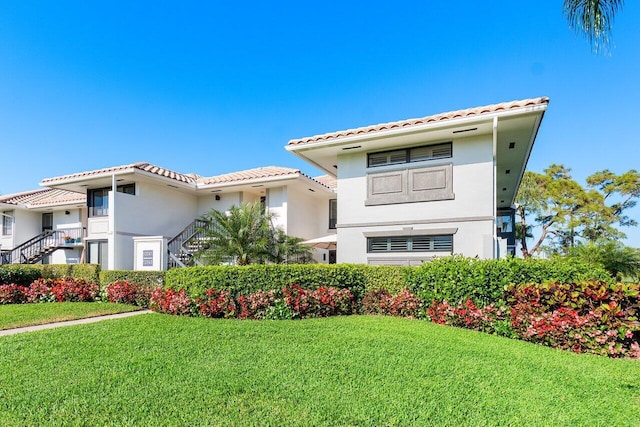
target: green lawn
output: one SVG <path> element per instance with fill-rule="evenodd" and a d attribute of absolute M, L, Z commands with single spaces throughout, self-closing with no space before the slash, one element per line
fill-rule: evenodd
<path fill-rule="evenodd" d="M 122 304 L 108 303 L 92 303 L 67 302 L 63 303 L 19 304 L 0 305 L 0 330 L 64 321 L 139 310 L 139 307 Z"/>
<path fill-rule="evenodd" d="M 640 425 L 640 362 L 567 353 L 514 340 L 407 319 L 357 316 L 297 321 L 247 321 L 182 318 L 155 314 L 0 338 L 0 426 L 47 425 L 365 425 L 378 426 L 391 425 Z"/>

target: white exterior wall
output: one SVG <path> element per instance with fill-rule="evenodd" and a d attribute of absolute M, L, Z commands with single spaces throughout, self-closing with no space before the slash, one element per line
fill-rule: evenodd
<path fill-rule="evenodd" d="M 329 230 L 329 199 L 321 198 L 313 193 L 307 191 L 289 188 L 287 195 L 287 202 L 288 234 L 295 237 L 299 237 L 308 240 L 326 235 L 335 230 Z M 327 250 L 315 248 L 313 252 L 313 256 L 316 261 L 320 263 L 328 263 L 329 259 Z"/>
<path fill-rule="evenodd" d="M 197 200 L 197 216 L 199 217 L 213 209 L 223 212 L 228 211 L 233 206 L 237 206 L 242 202 L 243 198 L 242 192 L 232 192 L 230 193 L 211 193 L 204 195 L 200 195 Z M 220 200 L 215 200 L 216 195 L 219 196 Z"/>
<path fill-rule="evenodd" d="M 110 201 L 116 202 L 110 204 L 110 216 L 114 224 L 109 230 L 115 238 L 110 240 L 109 263 L 109 269 L 133 269 L 134 245 L 132 237 L 139 236 L 162 236 L 170 238 L 181 232 L 184 228 L 196 218 L 198 204 L 196 196 L 183 193 L 168 187 L 155 185 L 144 183 L 136 183 L 136 195 L 132 195 L 116 192 L 114 201 L 114 193 L 110 192 Z"/>
<path fill-rule="evenodd" d="M 328 199 L 314 197 L 314 193 L 307 192 L 289 187 L 287 190 L 287 234 L 307 240 L 323 236 L 328 234 L 329 216 L 329 203 Z"/>
<path fill-rule="evenodd" d="M 283 186 L 284 187 L 268 188 L 266 202 L 268 212 L 274 214 L 273 222 L 274 226 L 282 229 L 285 233 L 290 234 L 288 227 L 288 188 Z"/>
<path fill-rule="evenodd" d="M 70 228 L 82 228 L 82 221 L 83 209 L 77 208 L 69 208 L 64 210 L 58 210 L 53 212 L 53 230 L 59 230 L 63 231 Z M 79 263 L 82 255 L 82 244 L 79 244 L 72 249 L 57 250 L 49 256 L 49 263 L 54 264 L 75 264 Z M 69 214 L 64 213 L 69 211 Z"/>
<path fill-rule="evenodd" d="M 42 232 L 42 219 L 41 212 L 34 212 L 23 209 L 14 209 L 13 236 L 12 247 L 6 246 L 2 241 L 2 249 L 8 249 L 13 248 L 36 236 Z"/>
<path fill-rule="evenodd" d="M 366 240 L 363 234 L 368 231 L 399 231 L 406 227 L 417 229 L 442 229 L 457 228 L 453 249 L 454 253 L 472 257 L 491 258 L 493 254 L 492 246 L 486 244 L 487 237 L 491 243 L 494 225 L 493 176 L 493 148 L 491 135 L 453 140 L 453 158 L 406 164 L 367 168 L 367 153 L 350 153 L 338 157 L 338 263 L 367 263 Z M 367 173 L 376 173 L 418 167 L 428 167 L 452 164 L 452 174 L 454 199 L 445 200 L 365 206 L 367 195 Z M 401 254 L 375 254 L 375 257 L 403 256 Z M 435 255 L 449 255 L 434 253 L 420 253 L 422 258 Z M 405 259 L 416 254 L 405 253 Z"/>

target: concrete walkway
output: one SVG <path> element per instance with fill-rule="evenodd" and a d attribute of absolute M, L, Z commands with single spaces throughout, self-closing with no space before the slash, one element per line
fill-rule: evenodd
<path fill-rule="evenodd" d="M 81 319 L 45 324 L 12 329 L 0 330 L 0 336 L 7 336 L 26 332 L 30 332 L 61 327 L 76 325 L 93 323 L 105 320 L 118 319 L 144 314 L 152 313 L 152 310 L 141 310 L 143 311 L 138 311 L 122 313 L 110 315 L 99 316 Z"/>

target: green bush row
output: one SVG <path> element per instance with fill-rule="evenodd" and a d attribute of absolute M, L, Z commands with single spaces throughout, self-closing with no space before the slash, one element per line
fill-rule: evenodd
<path fill-rule="evenodd" d="M 456 256 L 436 259 L 412 270 L 407 283 L 408 288 L 425 302 L 430 303 L 434 300 L 447 300 L 453 304 L 470 299 L 480 305 L 485 305 L 493 303 L 502 304 L 505 287 L 511 284 L 542 283 L 553 281 L 564 283 L 575 283 L 588 280 L 614 281 L 611 276 L 600 264 L 591 264 L 572 259 L 559 258 L 551 260 L 510 258 L 498 260 L 482 260 Z"/>
<path fill-rule="evenodd" d="M 559 259 L 549 260 L 527 259 L 480 260 L 456 256 L 436 259 L 419 267 L 372 266 L 346 264 L 220 266 L 196 267 L 173 269 L 167 272 L 165 278 L 165 287 L 175 289 L 185 289 L 191 297 L 202 297 L 207 289 L 227 290 L 235 296 L 250 294 L 260 290 L 280 289 L 291 284 L 298 284 L 306 289 L 316 289 L 320 286 L 331 286 L 349 289 L 357 299 L 370 290 L 384 289 L 391 293 L 397 293 L 405 287 L 426 302 L 445 299 L 454 302 L 462 301 L 470 298 L 481 305 L 503 302 L 504 287 L 512 283 L 541 283 L 552 281 L 571 283 L 588 279 L 610 281 L 611 277 L 601 266 L 570 260 Z"/>
<path fill-rule="evenodd" d="M 105 270 L 100 272 L 100 283 L 103 288 L 117 281 L 126 281 L 132 284 L 137 285 L 158 287 L 159 286 L 164 286 L 165 271 L 140 271 L 118 270 Z"/>
<path fill-rule="evenodd" d="M 40 278 L 51 279 L 58 279 L 66 277 L 71 277 L 75 279 L 82 279 L 90 283 L 99 284 L 99 280 L 100 266 L 93 264 L 35 264 L 31 265 L 15 264 L 6 265 L 0 266 L 0 284 L 8 284 L 13 283 L 25 286 L 29 286 L 34 281 Z"/>
<path fill-rule="evenodd" d="M 42 277 L 41 269 L 31 265 L 10 264 L 0 266 L 0 285 L 7 284 L 16 284 L 22 286 L 28 286 L 36 280 Z"/>
<path fill-rule="evenodd" d="M 298 284 L 306 289 L 314 290 L 321 286 L 331 286 L 349 289 L 357 299 L 370 289 L 386 288 L 391 292 L 397 292 L 405 286 L 409 269 L 401 267 L 354 265 L 346 264 L 328 265 L 324 264 L 292 265 L 281 265 L 269 264 L 265 265 L 190 267 L 170 270 L 166 273 L 165 287 L 175 289 L 185 289 L 191 297 L 202 297 L 207 288 L 230 291 L 235 297 L 250 294 L 260 290 L 280 289 L 291 284 Z"/>

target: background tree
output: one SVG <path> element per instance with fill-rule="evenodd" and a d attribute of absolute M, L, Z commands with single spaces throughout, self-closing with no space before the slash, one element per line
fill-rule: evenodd
<path fill-rule="evenodd" d="M 311 249 L 301 244 L 302 240 L 288 235 L 281 230 L 273 226 L 273 215 L 264 211 L 264 207 L 259 203 L 244 203 L 238 206 L 232 206 L 227 213 L 215 210 L 211 210 L 200 218 L 209 225 L 200 229 L 204 235 L 204 243 L 202 249 L 195 254 L 196 259 L 206 265 L 225 263 L 240 265 L 269 262 L 284 263 L 292 261 L 302 262 L 311 260 Z"/>
<path fill-rule="evenodd" d="M 590 44 L 594 53 L 609 53 L 610 39 L 612 31 L 614 19 L 617 13 L 623 6 L 625 0 L 564 0 L 563 5 L 563 11 L 569 23 L 570 28 L 585 36 Z"/>
<path fill-rule="evenodd" d="M 620 226 L 634 226 L 637 222 L 626 215 L 626 210 L 634 206 L 640 196 L 640 175 L 635 169 L 618 176 L 607 169 L 587 177 L 587 189 L 571 178 L 570 169 L 561 165 L 551 164 L 542 174 L 526 172 L 516 199 L 517 213 L 520 218 L 519 233 L 523 256 L 530 257 L 542 248 L 543 243 L 547 243 L 553 252 L 565 254 L 582 242 L 600 243 L 625 237 L 624 233 L 616 227 Z M 540 227 L 540 235 L 531 248 L 527 244 L 527 238 L 534 226 Z M 530 217 L 535 222 L 532 226 L 528 222 Z"/>

